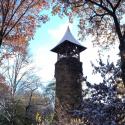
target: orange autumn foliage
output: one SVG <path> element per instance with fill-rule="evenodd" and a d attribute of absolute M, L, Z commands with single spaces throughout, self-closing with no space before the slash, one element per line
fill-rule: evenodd
<path fill-rule="evenodd" d="M 0 47 L 2 43 L 9 45 L 22 44 L 24 44 L 32 38 L 35 32 L 37 25 L 41 22 L 38 22 L 43 20 L 39 20 L 40 18 L 40 14 L 41 10 L 46 9 L 49 7 L 47 1 L 45 0 L 1 0 L 0 5 L 1 10 L 0 13 Z"/>

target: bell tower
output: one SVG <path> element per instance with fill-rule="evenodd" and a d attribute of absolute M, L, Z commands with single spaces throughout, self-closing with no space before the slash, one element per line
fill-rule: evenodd
<path fill-rule="evenodd" d="M 80 62 L 80 53 L 86 49 L 86 47 L 82 46 L 73 36 L 70 31 L 69 27 L 68 27 L 66 32 L 61 40 L 51 51 L 57 53 L 57 61 L 55 65 L 55 69 L 56 87 L 56 97 L 55 106 L 54 125 L 66 125 L 66 123 L 70 122 L 70 120 L 72 117 L 71 111 L 78 108 L 82 101 L 82 87 L 80 79 L 81 79 L 82 75 L 82 62 Z"/>

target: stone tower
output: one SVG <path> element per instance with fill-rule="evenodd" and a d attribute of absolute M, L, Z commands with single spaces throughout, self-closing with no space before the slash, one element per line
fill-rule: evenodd
<path fill-rule="evenodd" d="M 64 36 L 57 46 L 56 46 L 50 51 L 57 53 L 57 61 L 55 65 L 55 69 L 56 87 L 56 95 L 55 108 L 55 112 L 54 121 L 57 122 L 53 124 L 56 125 L 66 125 L 67 122 L 70 122 L 71 117 L 72 119 L 72 115 L 71 111 L 78 108 L 82 100 L 82 88 L 81 84 L 80 79 L 82 75 L 82 64 L 80 61 L 80 52 L 84 51 L 87 48 L 83 46 L 73 37 L 73 36 L 70 31 L 69 27 L 68 27 L 66 32 L 65 32 Z"/>

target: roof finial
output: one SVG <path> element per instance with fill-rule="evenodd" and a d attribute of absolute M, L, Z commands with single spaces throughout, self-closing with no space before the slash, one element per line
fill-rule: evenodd
<path fill-rule="evenodd" d="M 67 31 L 65 32 L 70 32 L 70 28 L 68 24 Z"/>
<path fill-rule="evenodd" d="M 69 26 L 69 24 L 67 29 L 70 30 Z"/>

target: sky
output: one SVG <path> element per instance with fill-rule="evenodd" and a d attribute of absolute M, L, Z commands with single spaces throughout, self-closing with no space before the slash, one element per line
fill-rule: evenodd
<path fill-rule="evenodd" d="M 97 82 L 101 79 L 99 75 L 94 76 L 92 73 L 91 61 L 94 62 L 98 56 L 97 51 L 99 50 L 95 47 L 93 47 L 91 40 L 91 38 L 86 39 L 88 40 L 83 40 L 81 43 L 78 39 L 77 31 L 78 33 L 77 22 L 78 24 L 77 20 L 73 20 L 75 21 L 71 24 L 65 16 L 63 19 L 62 19 L 57 16 L 54 16 L 50 18 L 50 20 L 45 24 L 41 24 L 43 25 L 39 28 L 37 28 L 35 35 L 33 40 L 30 41 L 30 52 L 33 58 L 33 62 L 35 67 L 37 71 L 37 75 L 40 76 L 41 80 L 44 83 L 42 84 L 47 84 L 52 81 L 54 80 L 54 74 L 55 64 L 57 60 L 57 54 L 50 51 L 53 47 L 55 47 L 62 38 L 68 26 L 69 26 L 70 30 L 73 35 L 83 46 L 87 47 L 87 49 L 81 53 L 81 61 L 83 64 L 83 72 L 85 76 L 87 75 L 90 82 Z M 106 54 L 112 55 L 113 54 L 117 55 L 118 51 L 119 50 L 109 50 L 111 51 Z"/>

